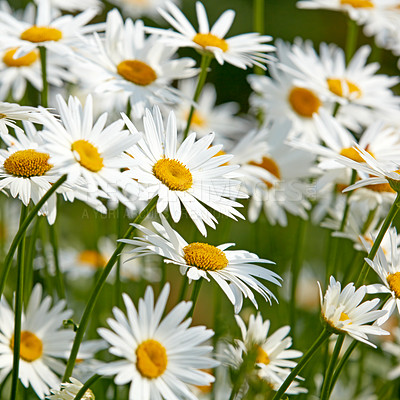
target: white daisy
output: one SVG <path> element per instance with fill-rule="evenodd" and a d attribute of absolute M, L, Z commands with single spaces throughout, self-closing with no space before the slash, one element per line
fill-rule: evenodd
<path fill-rule="evenodd" d="M 177 142 L 177 130 L 174 112 L 170 113 L 165 131 L 159 108 L 155 107 L 152 114 L 148 109 L 144 118 L 144 135 L 137 145 L 130 150 L 130 154 L 137 162 L 137 166 L 123 173 L 146 186 L 142 194 L 147 200 L 158 195 L 157 210 L 160 214 L 168 207 L 174 222 L 178 222 L 181 217 L 181 202 L 202 234 L 206 237 L 206 229 L 204 223 L 214 228 L 218 220 L 204 207 L 202 203 L 215 210 L 234 219 L 243 216 L 234 208 L 242 205 L 230 199 L 247 197 L 239 191 L 240 181 L 231 178 L 236 177 L 233 173 L 239 166 L 223 165 L 233 157 L 229 155 L 216 156 L 222 146 L 211 146 L 215 134 L 210 134 L 197 141 L 195 132 L 191 133 L 179 146 Z M 127 117 L 123 116 L 128 128 L 133 134 L 137 136 L 137 131 L 134 125 Z"/>
<path fill-rule="evenodd" d="M 67 0 L 69 1 L 61 0 L 50 0 L 51 7 L 55 10 L 60 10 L 71 12 L 83 11 L 90 8 L 100 10 L 102 3 L 100 0 Z M 41 0 L 34 0 L 36 4 L 40 4 Z"/>
<path fill-rule="evenodd" d="M 125 14 L 131 17 L 138 18 L 144 16 L 154 19 L 159 20 L 159 14 L 158 9 L 162 8 L 163 10 L 166 6 L 166 0 L 111 0 L 110 2 L 118 6 L 122 9 Z M 171 0 L 176 4 L 180 5 L 180 0 Z"/>
<path fill-rule="evenodd" d="M 187 47 L 192 47 L 201 52 L 213 55 L 219 64 L 226 62 L 243 69 L 257 65 L 263 68 L 266 61 L 272 58 L 265 53 L 275 50 L 273 46 L 265 44 L 273 39 L 269 36 L 262 36 L 257 33 L 248 33 L 239 35 L 226 39 L 224 37 L 232 25 L 235 14 L 234 10 L 228 10 L 224 12 L 210 29 L 205 8 L 201 2 L 196 1 L 196 10 L 199 28 L 198 33 L 177 6 L 169 1 L 165 4 L 167 10 L 161 9 L 159 11 L 163 18 L 173 26 L 179 32 L 154 28 L 147 28 L 149 32 L 153 32 L 162 36 L 164 42 L 170 46 Z"/>
<path fill-rule="evenodd" d="M 83 108 L 78 99 L 70 96 L 67 104 L 59 94 L 57 100 L 61 121 L 46 110 L 42 109 L 44 128 L 41 135 L 45 143 L 44 148 L 51 155 L 50 162 L 58 166 L 61 172 L 68 175 L 68 182 L 73 186 L 79 179 L 83 179 L 88 188 L 88 194 L 94 193 L 92 197 L 96 197 L 100 188 L 103 192 L 103 196 L 111 199 L 120 201 L 130 208 L 135 208 L 135 204 L 129 200 L 119 191 L 118 187 L 137 193 L 138 189 L 137 184 L 131 180 L 124 177 L 121 172 L 121 168 L 128 168 L 134 165 L 135 161 L 125 153 L 138 139 L 140 135 L 134 135 L 123 129 L 124 123 L 121 119 L 106 126 L 107 114 L 102 114 L 94 123 L 93 118 L 92 97 L 89 95 Z"/>
<path fill-rule="evenodd" d="M 46 397 L 47 399 L 52 400 L 73 400 L 83 386 L 83 384 L 78 380 L 72 377 L 71 377 L 69 382 L 61 383 L 61 390 L 52 389 L 51 391 L 52 395 Z M 95 397 L 92 391 L 88 389 L 83 396 L 81 400 L 95 400 Z"/>
<path fill-rule="evenodd" d="M 57 359 L 67 357 L 71 346 L 74 335 L 74 331 L 62 329 L 63 321 L 71 317 L 72 311 L 64 310 L 66 302 L 62 300 L 50 308 L 52 299 L 48 296 L 42 300 L 42 288 L 38 283 L 34 288 L 25 311 L 22 315 L 22 325 L 20 355 L 19 378 L 25 388 L 31 386 L 41 400 L 49 393 L 49 388 L 59 386 L 60 380 L 57 375 L 63 372 L 65 365 Z M 14 322 L 14 313 L 3 296 L 0 305 L 0 381 L 4 379 L 12 369 L 13 364 Z"/>
<path fill-rule="evenodd" d="M 189 244 L 170 226 L 163 215 L 161 215 L 162 225 L 156 222 L 152 222 L 157 234 L 141 225 L 135 226 L 144 233 L 144 237 L 137 237 L 133 239 L 120 239 L 125 243 L 138 246 L 130 252 L 136 256 L 142 256 L 150 254 L 157 254 L 165 258 L 164 262 L 179 265 L 181 274 L 187 275 L 189 281 L 203 279 L 210 281 L 209 277 L 213 278 L 225 293 L 233 305 L 237 314 L 242 307 L 243 296 L 250 299 L 256 308 L 258 305 L 252 290 L 261 294 L 265 300 L 271 303 L 270 298 L 276 299 L 270 290 L 256 278 L 260 278 L 280 286 L 280 277 L 275 272 L 254 264 L 258 263 L 267 264 L 273 264 L 273 262 L 265 259 L 260 259 L 256 254 L 241 250 L 226 250 L 234 244 L 230 243 L 215 246 L 205 243 L 194 242 Z"/>
<path fill-rule="evenodd" d="M 341 291 L 341 284 L 331 276 L 328 288 L 324 296 L 323 295 L 320 287 L 320 296 L 322 317 L 326 323 L 329 329 L 336 333 L 345 333 L 349 335 L 353 338 L 376 348 L 376 346 L 368 340 L 368 334 L 375 335 L 388 335 L 390 333 L 375 325 L 366 325 L 366 323 L 375 321 L 386 314 L 387 310 L 375 310 L 380 300 L 376 298 L 372 300 L 361 303 L 367 292 L 367 287 L 364 285 L 356 290 L 353 283 L 350 283 Z"/>
<path fill-rule="evenodd" d="M 197 74 L 198 70 L 194 69 L 195 61 L 190 58 L 172 59 L 177 49 L 166 47 L 155 35 L 146 37 L 144 30 L 143 22 L 139 20 L 134 23 L 129 18 L 124 22 L 118 11 L 114 9 L 107 14 L 106 29 L 104 40 L 95 34 L 93 42 L 87 42 L 86 46 L 81 48 L 80 52 L 86 61 L 81 66 L 82 83 L 96 93 L 113 92 L 118 92 L 119 96 L 123 98 L 125 105 L 130 100 L 134 118 L 141 118 L 146 107 L 159 103 L 175 103 L 181 98 L 178 90 L 172 87 L 171 81 L 191 77 Z"/>
<path fill-rule="evenodd" d="M 118 308 L 113 308 L 114 318 L 107 321 L 112 330 L 102 328 L 98 329 L 99 334 L 111 345 L 110 353 L 123 359 L 113 362 L 109 362 L 99 369 L 99 374 L 110 375 L 116 375 L 115 380 L 116 385 L 124 385 L 130 382 L 129 400 L 155 400 L 163 398 L 182 398 L 196 400 L 197 398 L 189 389 L 188 384 L 195 385 L 207 385 L 215 379 L 201 369 L 214 367 L 219 364 L 210 358 L 212 347 L 204 344 L 213 334 L 213 330 L 207 330 L 204 326 L 189 327 L 191 318 L 184 320 L 192 305 L 190 302 L 181 302 L 174 308 L 161 320 L 169 294 L 170 286 L 166 283 L 155 305 L 152 287 L 147 287 L 144 299 L 139 300 L 138 312 L 128 295 L 123 295 L 127 316 Z"/>

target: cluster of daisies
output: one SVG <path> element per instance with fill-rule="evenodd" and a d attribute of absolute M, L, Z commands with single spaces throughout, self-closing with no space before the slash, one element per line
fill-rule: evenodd
<path fill-rule="evenodd" d="M 113 0 L 110 8 L 97 0 L 35 0 L 20 11 L 3 2 L 0 7 L 0 191 L 16 200 L 2 199 L 0 245 L 3 262 L 0 277 L 0 399 L 36 398 L 53 400 L 106 399 L 152 400 L 205 399 L 229 400 L 262 398 L 278 400 L 285 394 L 304 398 L 315 393 L 323 399 L 367 396 L 361 392 L 366 348 L 361 353 L 356 387 L 339 376 L 358 342 L 383 350 L 400 362 L 399 316 L 400 312 L 400 239 L 393 222 L 400 205 L 400 97 L 393 91 L 400 78 L 379 73 L 380 63 L 367 61 L 372 50 L 367 44 L 352 52 L 326 42 L 315 48 L 312 42 L 298 38 L 291 44 L 256 32 L 227 37 L 236 13 L 228 9 L 210 26 L 205 5 L 195 2 L 197 24 L 192 25 L 175 0 L 132 1 Z M 343 10 L 370 35 L 375 35 L 377 45 L 395 51 L 399 46 L 400 2 L 393 0 L 302 0 L 297 7 Z M 298 223 L 290 275 L 285 272 L 279 254 L 275 262 L 227 242 L 231 233 L 249 225 L 238 219 L 252 222 L 260 250 L 277 245 L 276 226 L 288 229 L 295 219 Z M 217 90 L 207 79 L 209 70 L 226 65 L 259 72 L 246 75 L 251 90 L 249 115 L 240 115 L 238 103 L 217 104 Z M 91 234 L 92 245 L 64 243 L 64 235 L 57 236 L 59 218 L 75 219 L 73 210 L 89 210 L 100 222 Z M 328 230 L 326 262 L 311 260 L 302 268 L 302 242 L 307 242 L 306 221 Z M 213 329 L 191 323 L 195 308 L 199 314 L 201 298 L 206 304 L 207 321 L 213 318 Z M 115 212 L 118 228 L 102 234 L 105 218 Z M 306 362 L 322 348 L 323 360 L 307 373 Z M 85 215 L 72 223 L 73 236 L 80 237 Z M 213 228 L 219 237 L 215 246 L 204 239 Z M 392 381 L 400 375 L 399 365 L 386 374 Z M 192 48 L 192 56 L 180 57 L 180 48 Z M 381 353 L 378 365 L 393 365 Z M 154 20 L 154 26 L 146 26 L 141 16 Z M 298 331 L 308 338 L 301 347 Z M 292 342 L 307 352 L 292 349 Z M 316 340 L 311 346 L 310 330 Z M 345 396 L 339 388 L 349 388 Z"/>

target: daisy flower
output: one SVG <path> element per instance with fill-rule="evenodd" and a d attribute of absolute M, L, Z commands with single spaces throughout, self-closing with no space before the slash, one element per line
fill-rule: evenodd
<path fill-rule="evenodd" d="M 181 217 L 181 202 L 202 234 L 206 236 L 206 229 L 204 223 L 214 228 L 217 220 L 201 203 L 231 218 L 244 217 L 234 208 L 242 205 L 230 199 L 248 197 L 239 191 L 239 181 L 231 178 L 237 176 L 232 172 L 238 169 L 238 165 L 223 165 L 233 157 L 229 155 L 216 156 L 222 146 L 211 146 L 215 134 L 210 134 L 196 142 L 196 133 L 191 133 L 178 147 L 176 121 L 174 113 L 170 113 L 165 131 L 159 107 L 154 107 L 153 116 L 148 109 L 144 118 L 144 135 L 137 145 L 130 150 L 130 154 L 137 163 L 136 167 L 123 173 L 146 186 L 142 193 L 146 200 L 158 195 L 157 212 L 161 213 L 168 207 L 174 222 L 178 222 Z M 133 135 L 137 135 L 138 131 L 133 124 L 127 117 L 123 116 L 127 126 Z"/>
<path fill-rule="evenodd" d="M 42 301 L 42 288 L 38 283 L 33 289 L 28 305 L 22 315 L 22 323 L 20 355 L 19 378 L 25 388 L 31 386 L 41 400 L 49 393 L 49 388 L 59 386 L 60 380 L 56 374 L 61 374 L 65 366 L 58 358 L 67 358 L 74 335 L 74 331 L 62 329 L 64 320 L 71 317 L 72 312 L 65 309 L 66 302 L 62 300 L 50 308 L 52 299 L 47 295 Z M 14 313 L 3 296 L 0 303 L 0 378 L 1 382 L 11 372 L 13 364 L 14 328 Z"/>
<path fill-rule="evenodd" d="M 198 1 L 196 3 L 196 10 L 199 28 L 198 33 L 178 7 L 168 0 L 166 6 L 166 10 L 160 9 L 159 11 L 163 18 L 173 26 L 178 32 L 155 28 L 146 28 L 150 32 L 158 33 L 163 38 L 163 42 L 170 46 L 187 47 L 191 47 L 202 53 L 205 52 L 215 57 L 218 63 L 222 65 L 226 62 L 243 69 L 256 65 L 265 68 L 263 64 L 272 57 L 264 53 L 274 51 L 274 46 L 265 44 L 273 39 L 269 36 L 262 36 L 257 33 L 250 33 L 238 35 L 227 39 L 224 38 L 233 23 L 235 13 L 232 9 L 224 12 L 210 29 L 206 11 L 202 3 Z"/>
<path fill-rule="evenodd" d="M 38 0 L 37 13 L 36 17 L 34 21 L 20 20 L 16 19 L 13 15 L 3 10 L 0 13 L 0 27 L 2 31 L 2 35 L 0 41 L 0 49 L 5 50 L 9 48 L 18 48 L 12 57 L 19 58 L 25 56 L 38 47 L 43 47 L 64 57 L 67 55 L 74 55 L 71 46 L 75 45 L 80 36 L 94 31 L 103 29 L 103 24 L 97 24 L 87 25 L 97 13 L 96 9 L 90 8 L 75 16 L 69 15 L 61 16 L 53 19 L 50 0 Z"/>
<path fill-rule="evenodd" d="M 47 399 L 52 400 L 73 400 L 83 386 L 83 384 L 78 380 L 72 377 L 71 377 L 69 382 L 61 383 L 61 390 L 52 389 L 51 391 L 52 395 L 46 397 Z M 92 391 L 88 389 L 83 396 L 81 400 L 95 400 L 95 397 Z"/>
<path fill-rule="evenodd" d="M 156 233 L 140 225 L 135 226 L 144 233 L 144 237 L 137 237 L 133 239 L 121 239 L 122 242 L 136 246 L 131 252 L 135 257 L 151 254 L 157 254 L 165 258 L 164 262 L 179 265 L 181 274 L 188 276 L 189 281 L 203 278 L 209 281 L 212 277 L 225 293 L 233 305 L 236 313 L 242 308 L 243 296 L 250 299 L 256 308 L 258 306 L 252 290 L 261 294 L 265 300 L 271 303 L 270 298 L 276 299 L 270 290 L 256 278 L 260 278 L 280 286 L 280 277 L 275 272 L 254 264 L 273 264 L 273 262 L 265 259 L 260 259 L 256 254 L 241 250 L 226 250 L 234 244 L 228 243 L 217 246 L 213 246 L 207 243 L 188 243 L 169 225 L 164 216 L 160 215 L 162 223 L 152 222 Z"/>
<path fill-rule="evenodd" d="M 50 3 L 53 10 L 61 11 L 61 10 L 73 13 L 79 11 L 83 11 L 90 8 L 100 10 L 102 3 L 100 0 L 67 0 L 69 1 L 61 0 L 50 0 Z M 42 0 L 34 0 L 38 6 Z"/>
<path fill-rule="evenodd" d="M 192 306 L 191 302 L 181 302 L 161 320 L 170 290 L 169 284 L 166 283 L 155 305 L 152 287 L 147 287 L 144 298 L 139 300 L 138 312 L 128 295 L 123 295 L 127 316 L 119 309 L 114 307 L 113 311 L 115 319 L 107 319 L 111 330 L 103 328 L 98 329 L 98 333 L 111 345 L 110 353 L 123 359 L 113 362 L 109 362 L 99 369 L 98 373 L 102 375 L 116 375 L 115 380 L 116 385 L 123 385 L 130 383 L 129 400 L 148 400 L 166 398 L 182 398 L 196 400 L 197 398 L 187 385 L 209 385 L 215 378 L 201 370 L 214 367 L 219 364 L 210 358 L 212 347 L 204 344 L 213 334 L 213 330 L 207 330 L 204 326 L 189 327 L 191 319 L 183 320 Z"/>
<path fill-rule="evenodd" d="M 381 246 L 378 250 L 377 255 L 373 260 L 365 259 L 370 266 L 378 275 L 384 284 L 372 284 L 367 287 L 369 293 L 386 293 L 390 294 L 390 298 L 386 302 L 382 308 L 382 310 L 386 310 L 388 312 L 377 320 L 378 325 L 381 325 L 387 321 L 397 307 L 398 312 L 400 313 L 400 253 L 398 245 L 399 242 L 396 229 L 394 228 L 389 231 L 390 237 L 390 261 L 389 263 Z"/>
<path fill-rule="evenodd" d="M 386 314 L 387 310 L 375 310 L 380 300 L 376 298 L 372 300 L 361 303 L 367 292 L 367 287 L 364 285 L 356 290 L 353 283 L 350 283 L 341 291 L 341 284 L 331 276 L 328 288 L 324 296 L 322 294 L 321 287 L 320 289 L 321 311 L 323 319 L 327 325 L 334 333 L 345 333 L 349 335 L 354 339 L 358 340 L 376 348 L 376 346 L 368 340 L 368 334 L 375 335 L 388 335 L 390 333 L 375 325 L 366 325 L 366 323 L 375 321 Z"/>
<path fill-rule="evenodd" d="M 177 48 L 166 47 L 155 35 L 146 37 L 142 20 L 134 22 L 129 18 L 124 22 L 118 11 L 114 9 L 107 14 L 105 37 L 102 39 L 96 34 L 93 41 L 88 41 L 85 47 L 81 46 L 80 53 L 84 59 L 81 69 L 81 75 L 83 84 L 97 93 L 116 92 L 124 99 L 125 104 L 130 101 L 134 118 L 141 118 L 146 107 L 159 103 L 176 103 L 181 97 L 180 92 L 171 86 L 171 81 L 191 77 L 197 74 L 198 70 L 194 68 L 196 62 L 190 58 L 173 59 Z"/>
<path fill-rule="evenodd" d="M 116 5 L 121 8 L 125 14 L 135 18 L 139 18 L 145 16 L 154 19 L 159 19 L 159 14 L 158 10 L 166 8 L 166 0 L 111 0 L 110 2 Z M 181 0 L 172 0 L 175 4 L 179 4 Z"/>
<path fill-rule="evenodd" d="M 127 130 L 122 130 L 124 122 L 119 119 L 106 127 L 107 113 L 102 114 L 94 124 L 93 115 L 92 97 L 88 96 L 84 107 L 77 98 L 70 96 L 67 104 L 61 96 L 57 94 L 57 102 L 61 121 L 42 107 L 43 121 L 43 130 L 41 135 L 45 143 L 44 148 L 51 156 L 49 162 L 58 166 L 61 172 L 68 175 L 67 182 L 73 185 L 81 179 L 86 183 L 89 194 L 93 193 L 93 198 L 98 193 L 99 189 L 103 191 L 103 196 L 111 199 L 120 201 L 130 208 L 135 208 L 134 203 L 127 199 L 117 188 L 120 187 L 137 193 L 137 184 L 131 180 L 124 177 L 121 172 L 121 168 L 132 167 L 136 162 L 124 152 L 137 142 L 140 135 L 130 134 Z"/>

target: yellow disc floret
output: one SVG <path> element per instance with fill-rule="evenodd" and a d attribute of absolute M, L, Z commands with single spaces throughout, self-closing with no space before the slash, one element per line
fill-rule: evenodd
<path fill-rule="evenodd" d="M 20 350 L 20 358 L 27 362 L 32 362 L 38 359 L 42 356 L 43 350 L 43 344 L 41 340 L 33 333 L 29 331 L 21 331 Z M 10 341 L 10 348 L 14 350 L 14 337 L 12 337 Z"/>
<path fill-rule="evenodd" d="M 349 317 L 346 313 L 342 312 L 339 319 L 341 321 L 346 321 L 351 319 Z"/>
<path fill-rule="evenodd" d="M 293 87 L 289 93 L 288 100 L 293 110 L 299 115 L 303 117 L 310 118 L 317 112 L 322 104 L 320 100 L 315 93 L 308 89 L 300 87 Z"/>
<path fill-rule="evenodd" d="M 390 288 L 395 294 L 397 298 L 400 298 L 400 272 L 395 272 L 397 273 L 389 274 L 386 278 Z"/>
<path fill-rule="evenodd" d="M 261 162 L 259 163 L 254 162 L 250 162 L 250 166 L 251 165 L 257 166 L 266 170 L 269 172 L 279 180 L 281 180 L 281 173 L 279 167 L 275 161 L 271 158 L 267 157 L 263 157 Z M 263 180 L 266 185 L 271 189 L 273 185 L 269 181 Z"/>
<path fill-rule="evenodd" d="M 331 92 L 341 97 L 345 97 L 360 98 L 362 94 L 361 89 L 355 84 L 351 82 L 346 79 L 337 79 L 331 78 L 327 79 L 328 87 Z"/>
<path fill-rule="evenodd" d="M 85 250 L 80 253 L 78 257 L 78 261 L 82 263 L 87 264 L 94 268 L 103 268 L 106 264 L 106 260 L 102 254 L 94 250 Z"/>
<path fill-rule="evenodd" d="M 137 60 L 125 60 L 118 64 L 117 69 L 118 74 L 127 80 L 137 85 L 141 86 L 145 86 L 149 85 L 157 79 L 157 75 L 153 68 L 147 64 L 141 61 Z"/>
<path fill-rule="evenodd" d="M 76 153 L 75 158 L 83 167 L 93 172 L 99 172 L 104 166 L 103 162 L 103 158 L 101 157 L 99 152 L 97 148 L 92 144 L 86 140 L 82 139 L 74 142 L 71 146 L 71 150 Z"/>
<path fill-rule="evenodd" d="M 30 66 L 36 62 L 38 58 L 38 53 L 36 50 L 32 51 L 25 55 L 16 59 L 12 58 L 18 49 L 16 48 L 8 50 L 4 55 L 3 58 L 3 63 L 9 67 L 21 67 Z"/>
<path fill-rule="evenodd" d="M 20 177 L 28 178 L 34 176 L 41 176 L 43 175 L 52 168 L 52 165 L 48 163 L 50 156 L 45 153 L 36 152 L 38 151 L 30 149 L 28 150 L 21 150 L 14 153 L 9 156 L 4 162 L 3 167 L 8 174 Z"/>
<path fill-rule="evenodd" d="M 227 51 L 229 47 L 227 42 L 223 39 L 216 36 L 210 33 L 197 33 L 192 40 L 193 40 L 193 42 L 199 45 L 204 48 L 209 47 L 215 47 L 220 48 L 223 52 Z"/>
<path fill-rule="evenodd" d="M 50 41 L 59 41 L 63 36 L 61 31 L 57 29 L 52 27 L 40 26 L 33 26 L 21 33 L 20 38 L 23 40 L 29 41 L 35 43 Z"/>
<path fill-rule="evenodd" d="M 188 168 L 179 161 L 174 159 L 164 158 L 158 161 L 153 167 L 153 172 L 154 176 L 167 186 L 170 190 L 179 191 L 185 191 L 191 188 L 193 183 L 192 175 Z"/>
<path fill-rule="evenodd" d="M 205 243 L 200 243 L 196 242 L 188 245 L 183 248 L 185 263 L 186 261 L 187 265 L 196 267 L 201 270 L 210 271 L 222 270 L 229 264 L 228 260 L 224 252 L 216 247 Z"/>
<path fill-rule="evenodd" d="M 351 148 L 343 148 L 340 152 L 339 154 L 354 161 L 361 163 L 365 163 L 365 161 L 361 156 L 357 149 L 353 147 L 349 147 Z M 374 157 L 373 153 L 369 151 L 366 148 L 367 153 L 368 153 L 373 157 Z"/>
<path fill-rule="evenodd" d="M 257 352 L 256 363 L 261 363 L 267 365 L 270 363 L 270 359 L 268 355 L 263 349 L 261 346 L 257 346 Z"/>
<path fill-rule="evenodd" d="M 166 348 L 156 340 L 150 339 L 143 342 L 137 347 L 136 352 L 136 366 L 141 375 L 146 378 L 150 379 L 154 379 L 162 375 L 166 369 L 168 362 Z"/>
<path fill-rule="evenodd" d="M 355 8 L 374 8 L 374 4 L 370 1 L 368 0 L 340 0 L 340 4 L 343 5 L 348 5 Z"/>

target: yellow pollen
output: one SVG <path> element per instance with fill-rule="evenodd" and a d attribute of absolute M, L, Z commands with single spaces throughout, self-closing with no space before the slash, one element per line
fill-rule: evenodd
<path fill-rule="evenodd" d="M 315 93 L 308 89 L 299 87 L 293 87 L 288 96 L 288 100 L 293 110 L 298 114 L 303 117 L 312 118 L 313 114 L 317 112 L 322 104 L 320 100 Z"/>
<path fill-rule="evenodd" d="M 205 120 L 198 111 L 194 111 L 193 115 L 192 116 L 192 124 L 195 125 L 199 127 L 201 127 L 205 126 Z"/>
<path fill-rule="evenodd" d="M 79 254 L 78 259 L 79 262 L 87 264 L 94 268 L 103 268 L 106 264 L 106 259 L 104 258 L 102 254 L 94 250 L 84 250 Z"/>
<path fill-rule="evenodd" d="M 179 191 L 185 191 L 191 188 L 193 183 L 192 175 L 188 168 L 179 161 L 174 159 L 164 158 L 156 162 L 156 163 L 153 167 L 153 172 L 154 176 L 167 186 L 170 190 Z"/>
<path fill-rule="evenodd" d="M 21 331 L 20 352 L 20 358 L 28 362 L 32 362 L 38 359 L 42 356 L 43 350 L 43 344 L 41 340 L 33 333 L 29 331 Z M 12 337 L 10 341 L 10 348 L 14 350 L 14 337 Z"/>
<path fill-rule="evenodd" d="M 355 8 L 374 8 L 374 4 L 371 1 L 367 0 L 341 0 L 340 3 L 342 5 L 347 5 L 351 6 Z"/>
<path fill-rule="evenodd" d="M 375 192 L 382 193 L 395 193 L 395 192 L 392 188 L 389 183 L 381 183 L 379 184 L 373 184 L 364 186 L 364 188 L 368 189 Z"/>
<path fill-rule="evenodd" d="M 390 288 L 395 294 L 397 298 L 400 298 L 400 272 L 395 272 L 397 273 L 389 274 L 386 279 L 388 283 Z"/>
<path fill-rule="evenodd" d="M 337 79 L 331 78 L 327 79 L 328 87 L 331 92 L 341 97 L 345 97 L 360 98 L 362 94 L 361 90 L 358 86 L 351 82 L 346 79 Z"/>
<path fill-rule="evenodd" d="M 348 315 L 346 313 L 342 312 L 339 319 L 341 321 L 346 321 L 350 319 Z"/>
<path fill-rule="evenodd" d="M 190 266 L 193 266 L 199 269 L 207 271 L 212 271 L 221 270 L 227 267 L 228 263 L 228 260 L 224 252 L 216 247 L 205 243 L 194 242 L 188 245 L 183 248 L 185 262 Z"/>
<path fill-rule="evenodd" d="M 31 149 L 27 150 L 21 150 L 14 153 L 9 156 L 4 162 L 3 166 L 7 173 L 15 176 L 27 178 L 34 176 L 41 176 L 43 175 L 52 168 L 52 165 L 48 163 L 50 156 L 45 153 L 41 153 Z"/>
<path fill-rule="evenodd" d="M 162 375 L 166 369 L 168 362 L 166 350 L 157 340 L 150 339 L 141 343 L 136 350 L 136 355 L 137 359 L 136 363 L 136 367 L 143 377 L 150 379 L 156 378 Z"/>
<path fill-rule="evenodd" d="M 127 80 L 137 85 L 141 86 L 145 86 L 149 85 L 157 79 L 157 75 L 153 68 L 147 64 L 141 61 L 137 60 L 125 60 L 118 64 L 117 69 L 118 74 Z"/>
<path fill-rule="evenodd" d="M 361 163 L 365 163 L 365 160 L 361 157 L 359 153 L 354 147 L 349 147 L 351 148 L 343 148 L 340 152 L 339 154 L 352 160 Z M 373 158 L 374 156 L 374 154 L 366 149 L 365 149 Z"/>
<path fill-rule="evenodd" d="M 101 157 L 99 152 L 97 148 L 86 140 L 82 139 L 72 143 L 71 148 L 72 151 L 78 153 L 79 157 L 75 156 L 75 159 L 84 167 L 89 170 L 93 172 L 97 172 L 101 170 L 104 166 L 103 162 L 103 158 Z"/>
<path fill-rule="evenodd" d="M 24 56 L 20 57 L 21 58 L 14 59 L 13 57 L 17 50 L 17 48 L 16 48 L 8 50 L 4 55 L 3 58 L 4 65 L 5 64 L 9 67 L 20 67 L 29 66 L 36 62 L 38 58 L 38 54 L 36 50 L 30 52 Z"/>
<path fill-rule="evenodd" d="M 197 33 L 192 40 L 195 43 L 199 45 L 204 48 L 209 47 L 215 47 L 220 48 L 223 52 L 227 51 L 229 47 L 227 42 L 223 39 L 219 38 L 216 36 L 210 33 Z"/>
<path fill-rule="evenodd" d="M 34 43 L 38 43 L 48 41 L 59 41 L 62 37 L 62 32 L 55 28 L 43 26 L 39 27 L 40 26 L 33 26 L 22 32 L 20 38 L 23 40 L 29 41 Z"/>
<path fill-rule="evenodd" d="M 250 165 L 252 165 L 260 167 L 268 171 L 269 172 L 279 180 L 281 179 L 281 175 L 279 167 L 276 162 L 272 159 L 268 157 L 263 157 L 261 162 L 259 163 L 254 162 L 250 162 Z M 264 183 L 270 188 L 274 187 L 273 186 L 269 181 L 264 180 Z"/>
<path fill-rule="evenodd" d="M 257 346 L 257 354 L 256 363 L 261 363 L 267 365 L 271 362 L 270 361 L 268 354 L 263 350 L 261 346 Z"/>
<path fill-rule="evenodd" d="M 7 117 L 7 115 L 2 113 L 0 113 L 0 119 L 3 119 Z"/>

